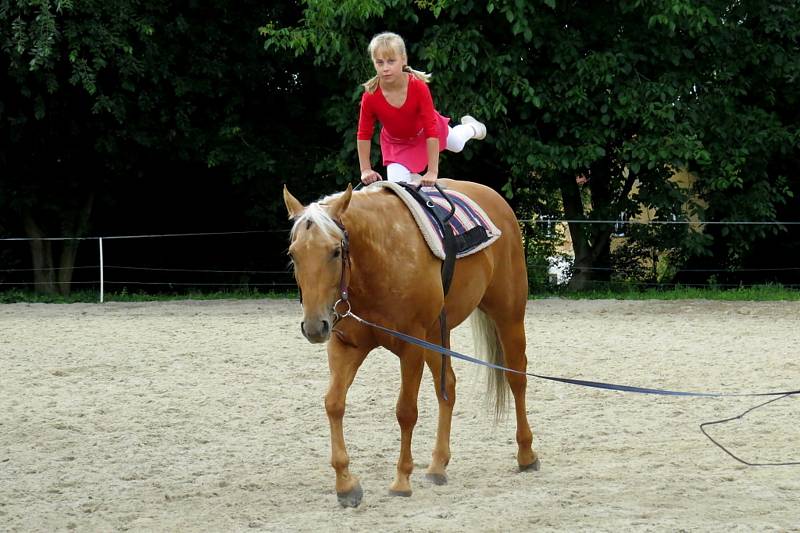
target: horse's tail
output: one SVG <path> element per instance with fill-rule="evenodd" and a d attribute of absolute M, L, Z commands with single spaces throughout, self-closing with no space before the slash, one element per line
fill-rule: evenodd
<path fill-rule="evenodd" d="M 471 315 L 471 327 L 476 355 L 489 363 L 504 366 L 504 355 L 493 319 L 481 310 L 476 308 Z M 487 390 L 487 399 L 494 412 L 496 421 L 500 419 L 507 409 L 508 389 L 505 372 L 497 369 L 488 369 Z"/>

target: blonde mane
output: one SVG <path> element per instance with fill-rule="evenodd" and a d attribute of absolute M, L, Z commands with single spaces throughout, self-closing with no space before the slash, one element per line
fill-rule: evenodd
<path fill-rule="evenodd" d="M 294 219 L 294 223 L 290 232 L 290 240 L 294 240 L 299 229 L 304 226 L 307 228 L 314 224 L 322 230 L 323 234 L 338 240 L 342 239 L 344 235 L 342 230 L 330 216 L 324 206 L 342 194 L 337 192 L 336 194 L 325 197 L 318 201 L 310 204 L 306 207 L 302 214 Z"/>

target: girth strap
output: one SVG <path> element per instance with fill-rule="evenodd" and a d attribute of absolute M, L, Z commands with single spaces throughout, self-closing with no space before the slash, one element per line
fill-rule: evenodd
<path fill-rule="evenodd" d="M 427 211 L 433 214 L 442 235 L 445 254 L 441 269 L 441 274 L 444 297 L 448 294 L 454 271 L 457 249 L 456 239 L 452 228 L 448 222 L 455 212 L 456 208 L 453 203 L 439 186 L 435 185 L 436 189 L 447 199 L 451 207 L 450 213 L 445 217 L 435 209 L 436 204 L 421 188 L 407 183 L 400 183 Z M 450 345 L 447 324 L 446 312 L 443 305 L 439 317 L 442 347 L 449 349 Z M 441 365 L 440 388 L 443 399 L 448 400 L 446 389 L 446 379 L 447 355 L 441 354 Z"/>

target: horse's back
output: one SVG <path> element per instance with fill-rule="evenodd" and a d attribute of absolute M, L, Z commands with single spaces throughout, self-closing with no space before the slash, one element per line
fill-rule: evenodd
<path fill-rule="evenodd" d="M 443 179 L 439 181 L 447 188 L 462 193 L 477 203 L 486 213 L 495 225 L 502 231 L 506 241 L 513 245 L 518 242 L 521 248 L 521 234 L 518 221 L 514 212 L 503 196 L 493 189 L 485 185 L 475 182 L 447 179 Z"/>
<path fill-rule="evenodd" d="M 439 180 L 446 189 L 450 189 L 462 193 L 476 202 L 490 217 L 495 224 L 499 227 L 502 225 L 515 228 L 518 234 L 518 223 L 515 214 L 503 196 L 493 189 L 485 185 L 476 182 L 448 179 Z"/>

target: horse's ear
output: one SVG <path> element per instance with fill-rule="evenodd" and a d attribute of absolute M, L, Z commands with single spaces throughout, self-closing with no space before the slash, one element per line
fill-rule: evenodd
<path fill-rule="evenodd" d="M 288 191 L 288 189 L 284 183 L 283 196 L 284 200 L 290 219 L 294 218 L 302 213 L 305 207 Z"/>
<path fill-rule="evenodd" d="M 348 208 L 351 198 L 353 190 L 351 184 L 348 184 L 347 189 L 338 197 L 329 204 L 328 214 L 335 220 L 340 220 L 342 215 Z"/>

